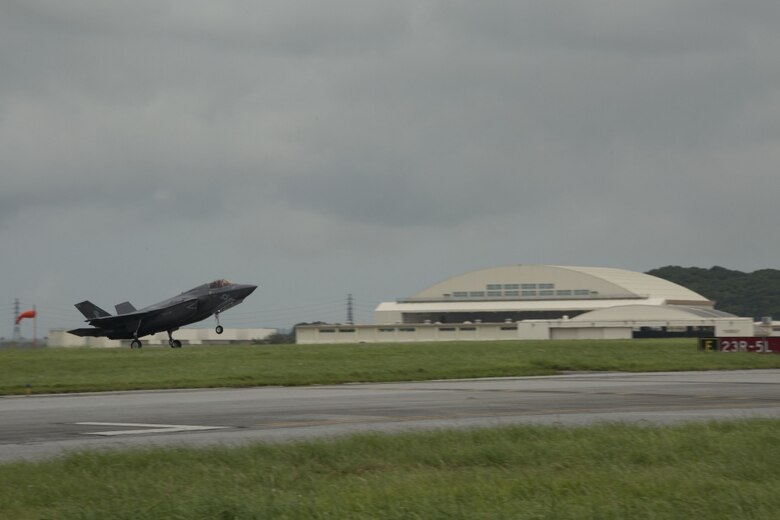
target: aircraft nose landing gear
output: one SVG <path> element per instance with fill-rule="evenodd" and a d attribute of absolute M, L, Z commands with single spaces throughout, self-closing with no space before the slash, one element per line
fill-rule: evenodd
<path fill-rule="evenodd" d="M 141 325 L 142 321 L 140 320 L 139 320 L 135 331 L 133 334 L 133 339 L 130 344 L 131 349 L 139 349 L 143 346 L 141 342 L 138 338 Z"/>
<path fill-rule="evenodd" d="M 219 318 L 219 311 L 214 314 L 217 324 L 215 331 L 217 334 L 222 334 L 224 330 L 224 328 L 220 325 Z"/>

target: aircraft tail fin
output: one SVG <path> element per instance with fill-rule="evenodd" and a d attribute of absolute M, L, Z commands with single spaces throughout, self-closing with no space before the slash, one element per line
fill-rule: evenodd
<path fill-rule="evenodd" d="M 115 310 L 116 308 L 117 315 L 121 315 L 134 312 L 138 310 L 129 302 L 125 302 L 115 305 Z"/>
<path fill-rule="evenodd" d="M 89 320 L 106 317 L 111 315 L 105 311 L 94 304 L 88 301 L 84 301 L 79 303 L 75 304 L 76 308 Z"/>

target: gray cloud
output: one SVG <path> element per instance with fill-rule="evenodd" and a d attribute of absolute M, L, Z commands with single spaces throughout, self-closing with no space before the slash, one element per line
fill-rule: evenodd
<path fill-rule="evenodd" d="M 228 2 L 132 2 L 25 0 L 0 5 L 0 236 L 5 274 L 0 279 L 0 305 L 15 298 L 65 308 L 84 297 L 152 301 L 214 277 L 226 276 L 262 284 L 245 312 L 258 312 L 258 326 L 318 317 L 292 311 L 283 318 L 262 311 L 276 306 L 293 309 L 312 298 L 340 300 L 350 291 L 367 301 L 403 296 L 460 271 L 508 263 L 605 264 L 640 270 L 667 264 L 718 265 L 744 269 L 773 267 L 779 249 L 773 230 L 780 127 L 780 69 L 775 65 L 780 7 L 769 1 L 727 2 L 510 2 L 341 0 L 321 5 L 298 1 Z"/>

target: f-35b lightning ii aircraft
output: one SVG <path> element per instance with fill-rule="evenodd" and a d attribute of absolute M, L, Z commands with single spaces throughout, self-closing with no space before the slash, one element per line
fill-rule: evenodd
<path fill-rule="evenodd" d="M 169 338 L 169 345 L 173 348 L 181 348 L 181 342 L 172 338 L 172 333 L 182 326 L 200 321 L 214 314 L 217 321 L 216 333 L 221 334 L 224 329 L 219 323 L 219 314 L 240 303 L 256 289 L 255 285 L 234 284 L 222 279 L 210 283 L 201 285 L 179 295 L 150 306 L 137 310 L 128 302 L 115 305 L 117 315 L 113 316 L 90 302 L 86 301 L 74 304 L 94 328 L 81 328 L 67 331 L 77 336 L 106 337 L 113 339 L 132 339 L 131 348 L 142 348 L 140 337 L 167 330 Z"/>

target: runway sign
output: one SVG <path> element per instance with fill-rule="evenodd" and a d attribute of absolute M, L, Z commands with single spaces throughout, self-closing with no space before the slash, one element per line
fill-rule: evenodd
<path fill-rule="evenodd" d="M 700 338 L 698 346 L 699 350 L 705 351 L 738 352 L 775 353 L 780 354 L 780 337 L 721 337 L 719 338 Z"/>

